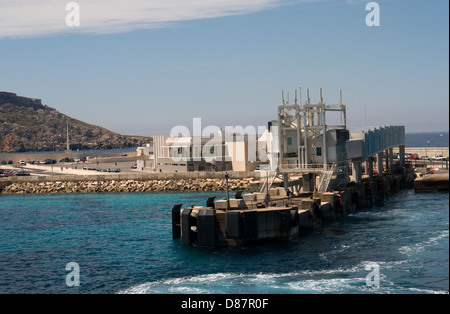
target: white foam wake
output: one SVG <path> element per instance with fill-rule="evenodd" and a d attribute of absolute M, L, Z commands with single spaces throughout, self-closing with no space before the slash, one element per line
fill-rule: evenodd
<path fill-rule="evenodd" d="M 410 246 L 404 246 L 400 248 L 399 247 L 399 252 L 408 256 L 411 256 L 417 253 L 419 253 L 425 250 L 426 248 L 439 244 L 441 240 L 442 240 L 449 237 L 449 230 L 443 230 L 437 235 L 428 239 Z"/>
<path fill-rule="evenodd" d="M 287 293 L 314 293 L 343 292 L 347 289 L 352 289 L 360 287 L 365 291 L 365 277 L 357 273 L 364 270 L 364 265 L 360 265 L 355 267 L 347 269 L 337 268 L 337 269 L 313 271 L 307 270 L 298 272 L 280 273 L 257 273 L 253 274 L 233 273 L 218 273 L 168 279 L 164 280 L 145 283 L 119 291 L 120 294 L 173 293 L 205 294 L 212 293 L 240 293 L 263 294 L 270 293 L 274 294 Z"/>
<path fill-rule="evenodd" d="M 422 287 L 404 287 L 394 283 L 396 279 L 389 279 L 389 270 L 396 269 L 410 263 L 407 260 L 403 261 L 379 262 L 381 271 L 380 278 L 380 286 L 375 288 L 367 285 L 366 280 L 368 273 L 365 267 L 369 262 L 365 261 L 354 267 L 322 270 L 308 270 L 284 273 L 256 273 L 252 274 L 236 273 L 217 273 L 167 279 L 144 283 L 119 291 L 118 294 L 298 294 L 353 293 L 357 294 L 376 293 L 407 293 L 448 294 L 448 291 L 438 291 Z"/>

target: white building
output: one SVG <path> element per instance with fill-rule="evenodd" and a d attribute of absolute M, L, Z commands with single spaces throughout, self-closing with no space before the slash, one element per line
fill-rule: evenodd
<path fill-rule="evenodd" d="M 139 170 L 150 170 L 150 171 L 154 169 L 154 158 L 153 143 L 149 143 L 142 147 L 138 147 L 136 151 L 137 151 L 137 157 L 136 168 Z"/>
<path fill-rule="evenodd" d="M 266 154 L 266 141 L 251 134 L 242 134 L 234 132 L 225 134 L 219 132 L 208 137 L 201 137 L 181 136 L 177 137 L 163 136 L 157 136 L 153 137 L 153 146 L 139 147 L 137 150 L 138 159 L 137 164 L 137 169 L 158 172 L 222 171 L 252 171 L 261 164 L 269 164 Z"/>

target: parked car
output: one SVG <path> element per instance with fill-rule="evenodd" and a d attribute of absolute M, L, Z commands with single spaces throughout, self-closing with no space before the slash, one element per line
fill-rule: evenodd
<path fill-rule="evenodd" d="M 87 167 L 83 167 L 82 170 L 97 171 L 98 171 L 97 168 Z"/>
<path fill-rule="evenodd" d="M 30 176 L 30 173 L 23 171 L 19 171 L 15 173 L 17 174 L 15 175 L 20 176 Z"/>
<path fill-rule="evenodd" d="M 418 160 L 419 158 L 418 154 L 410 154 L 409 159 L 414 160 Z"/>
<path fill-rule="evenodd" d="M 431 157 L 427 156 L 422 156 L 421 155 L 420 160 L 426 160 L 431 161 L 432 160 Z"/>
<path fill-rule="evenodd" d="M 3 173 L 3 177 L 12 177 L 16 176 L 16 172 L 12 171 L 6 171 Z"/>
<path fill-rule="evenodd" d="M 68 163 L 69 162 L 74 162 L 74 159 L 73 159 L 66 157 L 62 159 L 61 158 L 60 162 Z"/>
<path fill-rule="evenodd" d="M 17 163 L 19 163 L 19 165 L 26 165 L 26 162 L 23 160 L 21 160 Z"/>
<path fill-rule="evenodd" d="M 41 161 L 38 163 L 43 164 L 56 164 L 57 162 L 56 160 L 48 159 Z"/>
<path fill-rule="evenodd" d="M 439 161 L 444 160 L 446 159 L 442 156 L 444 155 L 438 154 L 436 155 L 431 159 Z"/>

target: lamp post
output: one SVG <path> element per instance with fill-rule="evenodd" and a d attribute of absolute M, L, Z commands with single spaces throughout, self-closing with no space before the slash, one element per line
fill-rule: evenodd
<path fill-rule="evenodd" d="M 441 146 L 441 155 L 442 167 L 443 169 L 443 163 L 444 159 L 443 154 L 444 156 L 443 151 L 443 135 L 441 132 L 440 136 Z"/>

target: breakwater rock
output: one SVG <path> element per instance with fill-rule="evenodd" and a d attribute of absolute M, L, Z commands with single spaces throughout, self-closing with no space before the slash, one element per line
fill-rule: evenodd
<path fill-rule="evenodd" d="M 226 183 L 225 179 L 181 179 L 177 180 L 150 180 L 144 181 L 134 180 L 118 181 L 114 180 L 104 181 L 89 181 L 67 182 L 46 182 L 36 183 L 32 182 L 20 183 L 14 183 L 4 188 L 2 194 L 45 194 L 68 193 L 107 193 L 130 192 L 149 192 L 172 191 L 222 191 L 226 190 Z M 246 178 L 242 179 L 229 179 L 229 190 L 245 190 L 249 188 L 250 184 L 253 180 L 252 178 Z"/>

